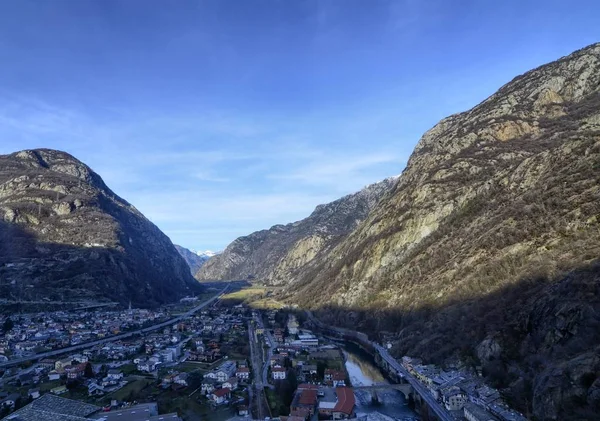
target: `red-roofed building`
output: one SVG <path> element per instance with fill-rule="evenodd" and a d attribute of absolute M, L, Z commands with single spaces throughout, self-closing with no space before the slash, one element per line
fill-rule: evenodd
<path fill-rule="evenodd" d="M 300 419 L 307 420 L 310 416 L 310 412 L 308 408 L 299 408 L 290 412 L 290 417 L 294 417 L 298 419 Z"/>
<path fill-rule="evenodd" d="M 230 389 L 228 388 L 220 388 L 222 389 L 218 389 L 214 390 L 210 396 L 210 399 L 214 402 L 218 404 L 220 404 L 224 402 L 228 399 L 230 398 Z"/>
<path fill-rule="evenodd" d="M 324 382 L 335 387 L 342 387 L 346 386 L 345 382 L 346 376 L 344 372 L 342 371 L 330 369 L 326 369 L 324 373 Z"/>
<path fill-rule="evenodd" d="M 315 385 L 309 385 L 311 386 L 315 386 L 315 388 L 302 388 L 298 387 L 291 405 L 290 408 L 290 412 L 298 411 L 303 409 L 308 410 L 310 417 L 314 414 L 317 402 L 317 391 L 318 387 Z"/>
<path fill-rule="evenodd" d="M 345 387 L 336 388 L 337 401 L 335 406 L 333 410 L 333 419 L 336 420 L 342 419 L 346 419 L 354 417 L 355 397 L 352 389 Z"/>
<path fill-rule="evenodd" d="M 83 363 L 73 366 L 66 366 L 64 369 L 67 374 L 67 378 L 71 380 L 75 380 L 83 377 L 84 376 L 85 368 L 87 363 Z"/>

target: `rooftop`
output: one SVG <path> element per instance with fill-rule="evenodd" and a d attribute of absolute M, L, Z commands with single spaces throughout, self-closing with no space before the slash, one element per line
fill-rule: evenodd
<path fill-rule="evenodd" d="M 7 420 L 30 421 L 77 421 L 84 420 L 90 415 L 101 410 L 100 407 L 73 400 L 63 398 L 50 394 L 45 394 L 36 400 L 10 415 L 6 418 Z"/>
<path fill-rule="evenodd" d="M 353 412 L 355 404 L 355 397 L 352 389 L 344 387 L 336 387 L 336 392 L 338 400 L 334 408 L 334 412 L 341 412 L 349 415 Z"/>

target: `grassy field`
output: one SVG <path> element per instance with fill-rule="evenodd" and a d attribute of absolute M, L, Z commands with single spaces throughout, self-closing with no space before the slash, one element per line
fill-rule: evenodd
<path fill-rule="evenodd" d="M 61 380 L 56 380 L 52 381 L 46 382 L 40 384 L 39 388 L 42 393 L 50 391 L 52 388 L 57 387 L 61 385 Z"/>
<path fill-rule="evenodd" d="M 285 307 L 284 303 L 278 301 L 271 298 L 263 298 L 251 302 L 249 303 L 251 307 L 259 309 L 267 310 L 271 310 L 280 309 L 284 307 Z"/>
<path fill-rule="evenodd" d="M 271 412 L 271 416 L 276 417 L 280 415 L 287 415 L 289 412 L 284 405 L 281 397 L 273 390 L 265 387 L 265 392 L 270 410 Z"/>
<path fill-rule="evenodd" d="M 134 398 L 139 395 L 142 390 L 148 385 L 154 383 L 154 380 L 144 379 L 141 379 L 130 382 L 122 388 L 105 396 L 111 399 L 123 400 L 127 400 L 131 394 Z"/>
<path fill-rule="evenodd" d="M 175 392 L 167 391 L 158 396 L 158 402 L 161 413 L 178 412 L 182 414 L 185 421 L 199 421 L 208 419 L 218 421 L 224 421 L 235 415 L 234 409 L 227 407 L 219 407 L 214 409 L 206 402 L 203 397 L 201 402 L 186 395 L 180 395 Z"/>
<path fill-rule="evenodd" d="M 262 287 L 251 287 L 237 291 L 224 295 L 223 298 L 225 300 L 232 300 L 247 301 L 258 298 L 262 296 L 266 293 L 266 288 Z"/>
<path fill-rule="evenodd" d="M 174 367 L 175 370 L 183 372 L 199 372 L 203 374 L 209 371 L 211 366 L 204 363 L 190 362 L 184 362 Z"/>

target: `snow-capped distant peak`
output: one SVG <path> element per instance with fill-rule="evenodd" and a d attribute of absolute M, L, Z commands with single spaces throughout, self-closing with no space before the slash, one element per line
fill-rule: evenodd
<path fill-rule="evenodd" d="M 191 250 L 193 253 L 201 257 L 212 257 L 218 254 L 220 253 L 209 250 L 201 251 Z"/>

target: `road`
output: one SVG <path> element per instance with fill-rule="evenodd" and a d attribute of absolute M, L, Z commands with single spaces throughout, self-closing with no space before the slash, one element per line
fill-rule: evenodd
<path fill-rule="evenodd" d="M 265 341 L 266 341 L 269 348 L 265 360 L 262 371 L 262 382 L 265 387 L 273 387 L 269 384 L 268 377 L 268 370 L 275 345 L 275 342 L 269 330 L 265 329 L 262 319 L 259 317 L 256 318 L 257 323 L 262 330 L 263 328 Z"/>
<path fill-rule="evenodd" d="M 252 402 L 256 401 L 257 414 L 256 412 L 257 419 L 261 420 L 270 415 L 264 389 L 266 387 L 273 388 L 273 386 L 267 382 L 267 373 L 270 357 L 263 361 L 263 357 L 264 351 L 262 346 L 258 343 L 253 323 L 248 321 L 248 329 L 251 355 L 253 379 L 253 386 L 248 388 L 250 403 L 250 407 L 252 407 Z M 262 322 L 256 318 L 254 320 L 262 329 Z"/>
<path fill-rule="evenodd" d="M 164 322 L 148 327 L 98 340 L 46 352 L 35 354 L 31 356 L 0 363 L 0 368 L 5 368 L 20 364 L 24 362 L 37 360 L 63 354 L 88 348 L 98 345 L 111 342 L 154 331 L 176 323 L 189 317 L 198 311 L 218 300 L 227 292 L 229 285 L 228 285 L 216 295 L 216 296 L 206 301 L 187 312 L 179 316 Z"/>
<path fill-rule="evenodd" d="M 451 414 L 435 399 L 426 386 L 422 384 L 419 380 L 415 378 L 393 357 L 389 354 L 387 350 L 375 342 L 369 341 L 370 344 L 390 366 L 410 384 L 413 388 L 422 398 L 441 421 L 455 421 Z M 358 333 L 345 329 L 338 328 L 330 326 L 326 326 L 320 321 L 313 316 L 312 312 L 306 311 L 308 318 L 316 325 L 323 328 L 332 330 L 342 334 L 348 334 L 349 332 Z"/>
<path fill-rule="evenodd" d="M 415 378 L 394 358 L 389 354 L 387 350 L 378 344 L 372 342 L 372 344 L 386 362 L 399 374 L 404 377 L 413 388 L 423 399 L 440 420 L 445 421 L 455 421 L 451 414 L 437 401 L 429 391 L 427 387 L 423 385 L 420 381 Z"/>
<path fill-rule="evenodd" d="M 248 388 L 249 394 L 249 408 L 253 408 L 253 402 L 256 401 L 257 419 L 264 419 L 262 399 L 262 388 L 260 384 L 260 372 L 258 367 L 262 367 L 262 361 L 258 352 L 257 348 L 255 331 L 251 322 L 249 320 L 248 325 L 249 342 L 251 354 L 253 381 L 253 386 Z"/>

